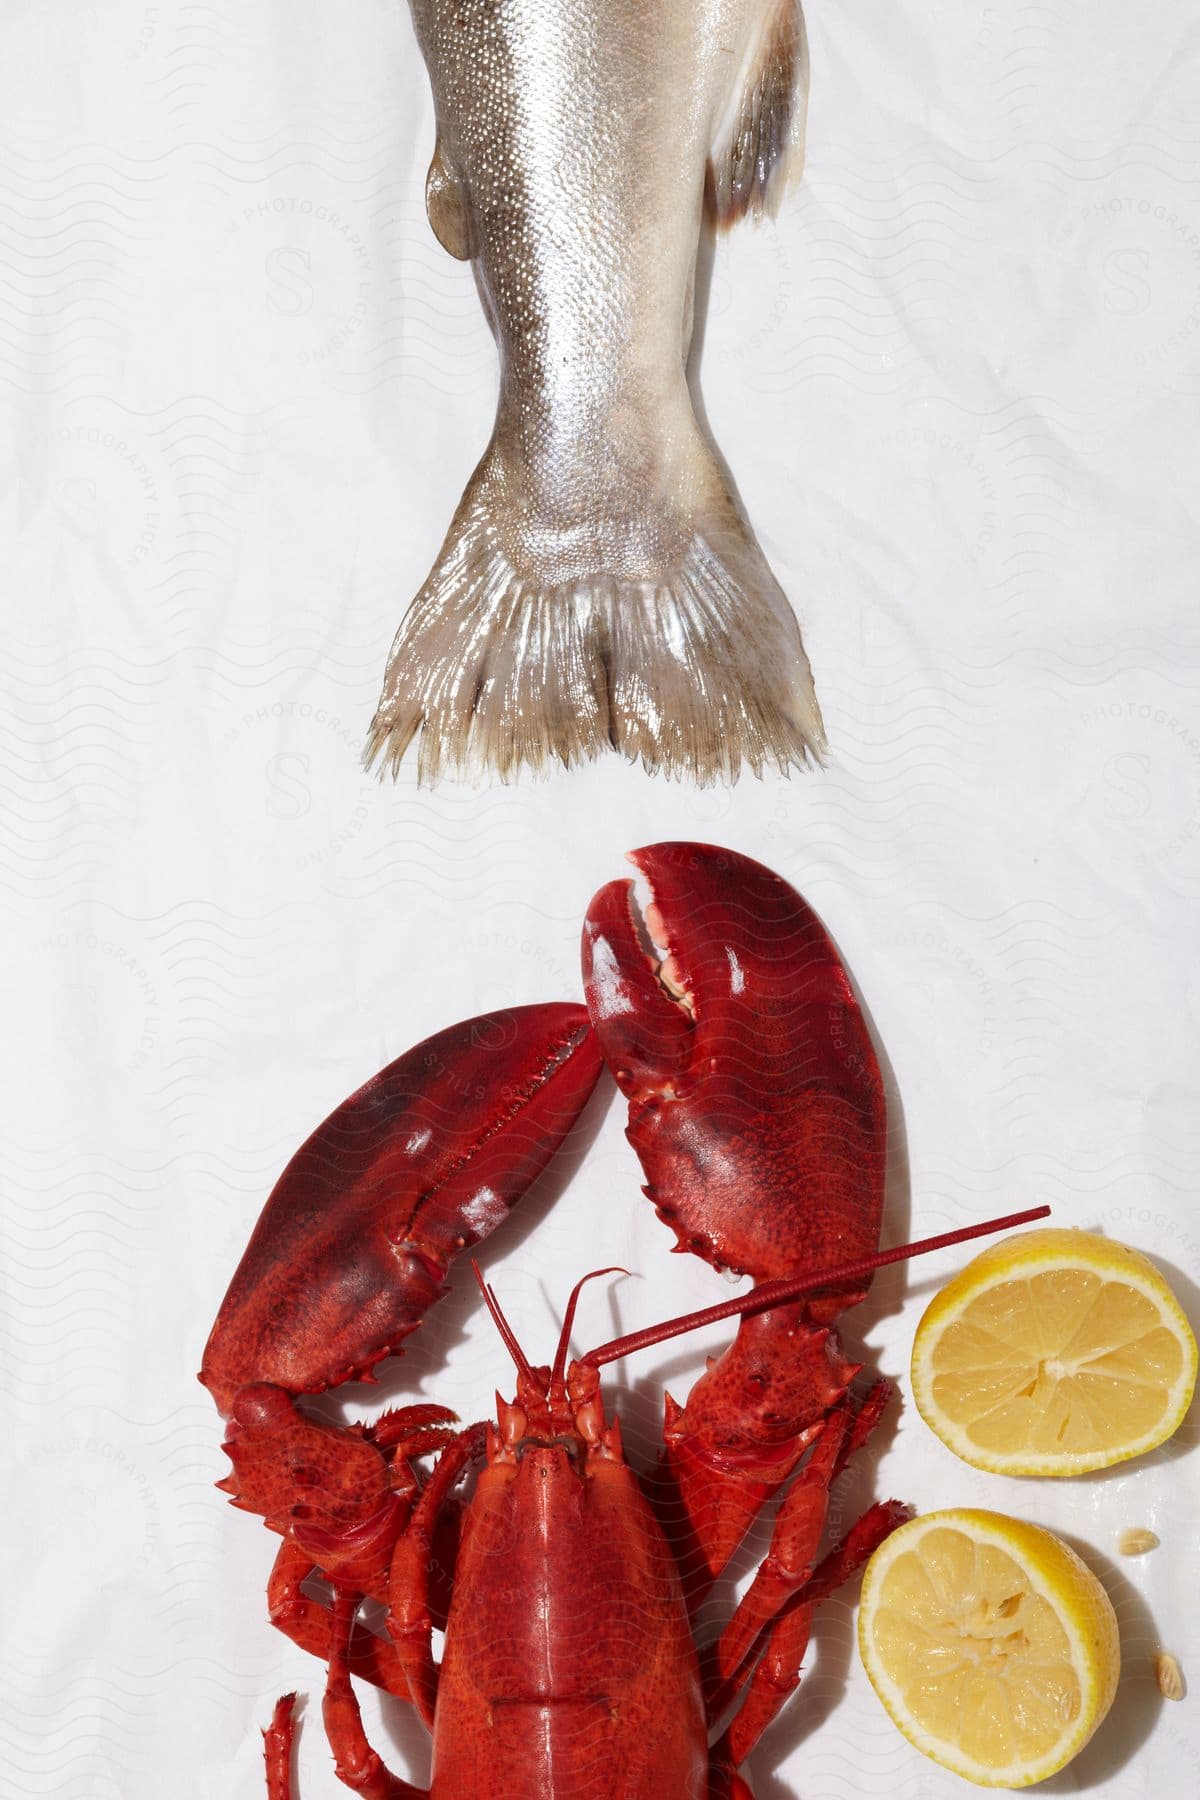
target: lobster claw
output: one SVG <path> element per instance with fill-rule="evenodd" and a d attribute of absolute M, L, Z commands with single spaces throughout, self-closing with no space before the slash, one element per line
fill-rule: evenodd
<path fill-rule="evenodd" d="M 734 852 L 691 843 L 665 843 L 634 852 L 630 859 L 653 891 L 646 927 L 667 952 L 661 961 L 644 947 L 633 911 L 633 883 L 617 881 L 600 890 L 589 909 L 584 934 L 584 978 L 592 1021 L 607 1063 L 630 1102 L 628 1134 L 647 1174 L 647 1193 L 684 1248 L 713 1263 L 768 1280 L 869 1255 L 877 1246 L 884 1194 L 886 1118 L 882 1078 L 863 1018 L 836 949 L 812 909 L 786 882 L 761 865 Z M 862 1296 L 861 1286 L 808 1300 L 808 1318 L 827 1323 Z"/>
<path fill-rule="evenodd" d="M 206 1348 L 200 1377 L 227 1418 L 240 1391 L 266 1384 L 291 1396 L 316 1393 L 368 1373 L 379 1360 L 395 1351 L 440 1294 L 450 1261 L 497 1226 L 548 1162 L 583 1107 L 600 1072 L 600 1056 L 582 1006 L 547 1003 L 488 1014 L 436 1034 L 390 1064 L 336 1109 L 292 1158 L 268 1199 L 225 1298 Z"/>
<path fill-rule="evenodd" d="M 690 843 L 666 843 L 635 852 L 630 858 L 652 889 L 646 929 L 665 952 L 660 959 L 642 944 L 629 881 L 610 884 L 592 902 L 584 931 L 584 976 L 591 1017 L 605 1058 L 629 1103 L 628 1136 L 647 1176 L 646 1192 L 684 1249 L 763 1282 L 861 1260 L 878 1247 L 886 1174 L 886 1104 L 880 1071 L 863 1017 L 836 949 L 811 907 L 779 876 L 738 853 Z M 661 1476 L 677 1523 L 677 1548 L 686 1565 L 701 1570 L 694 1596 L 724 1567 L 751 1520 L 838 1416 L 843 1437 L 853 1404 L 846 1393 L 858 1367 L 843 1355 L 833 1321 L 865 1293 L 866 1282 L 849 1281 L 742 1320 L 734 1340 L 695 1385 L 682 1409 L 668 1398 Z"/>

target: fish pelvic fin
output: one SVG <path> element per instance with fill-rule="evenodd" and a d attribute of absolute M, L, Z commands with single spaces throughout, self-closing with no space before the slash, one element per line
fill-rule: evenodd
<path fill-rule="evenodd" d="M 434 233 L 442 247 L 458 260 L 469 260 L 479 252 L 467 185 L 447 157 L 439 137 L 427 175 L 425 194 L 427 215 Z"/>
<path fill-rule="evenodd" d="M 742 768 L 783 771 L 821 761 L 825 735 L 795 614 L 726 491 L 715 497 L 710 511 L 687 522 L 675 564 L 648 580 L 597 574 L 555 581 L 533 555 L 514 556 L 477 471 L 433 569 L 397 632 L 364 755 L 365 764 L 396 775 L 407 750 L 419 736 L 417 780 L 428 786 L 443 778 L 515 777 L 583 763 L 612 749 L 651 771 L 705 785 L 736 780 Z"/>
<path fill-rule="evenodd" d="M 706 188 L 706 207 L 714 224 L 728 227 L 747 213 L 774 212 L 790 179 L 798 177 L 803 164 L 809 64 L 805 22 L 799 0 L 771 0 L 747 48 L 740 81 L 735 83 L 710 152 Z"/>

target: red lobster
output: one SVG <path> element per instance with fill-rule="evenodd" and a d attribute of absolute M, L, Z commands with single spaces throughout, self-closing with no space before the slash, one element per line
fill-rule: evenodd
<path fill-rule="evenodd" d="M 662 961 L 643 948 L 628 882 L 604 887 L 589 909 L 583 943 L 588 1009 L 541 1005 L 468 1022 L 418 1045 L 339 1107 L 298 1152 L 270 1196 L 212 1330 L 201 1376 L 228 1422 L 229 1494 L 283 1537 L 268 1589 L 271 1621 L 329 1665 L 323 1713 L 339 1779 L 368 1800 L 404 1800 L 425 1793 L 388 1771 L 367 1740 L 350 1677 L 361 1677 L 414 1704 L 432 1732 L 434 1800 L 752 1800 L 738 1767 L 798 1681 L 813 1610 L 907 1514 L 896 1502 L 878 1503 L 821 1555 L 829 1485 L 880 1418 L 890 1389 L 880 1381 L 856 1399 L 833 1321 L 864 1294 L 882 1217 L 886 1138 L 883 1084 L 863 1019 L 833 944 L 809 907 L 784 881 L 745 857 L 699 845 L 664 844 L 633 857 L 656 897 L 646 924 L 667 953 Z M 296 1401 L 372 1372 L 440 1296 L 451 1259 L 500 1222 L 572 1128 L 604 1058 L 630 1104 L 629 1135 L 647 1173 L 647 1192 L 685 1250 L 755 1277 L 758 1287 L 724 1306 L 615 1341 L 566 1365 L 577 1286 L 552 1366 L 530 1366 L 487 1288 L 484 1293 L 519 1372 L 513 1401 L 497 1400 L 497 1423 L 458 1430 L 446 1408 L 421 1403 L 348 1428 L 316 1421 Z M 619 1423 L 603 1413 L 601 1365 L 711 1317 L 747 1315 L 681 1408 L 668 1398 L 661 1465 L 644 1490 L 623 1459 Z M 762 1506 L 785 1489 L 766 1560 L 701 1668 L 688 1621 Z M 289 1800 L 293 1696 L 285 1697 L 265 1735 L 269 1800 Z M 471 1463 L 485 1461 L 465 1514 L 453 1491 Z M 366 1598 L 386 1604 L 386 1638 L 358 1618 Z M 433 1628 L 446 1630 L 441 1668 L 432 1659 Z M 327 1586 L 325 1601 L 304 1591 L 314 1574 Z"/>

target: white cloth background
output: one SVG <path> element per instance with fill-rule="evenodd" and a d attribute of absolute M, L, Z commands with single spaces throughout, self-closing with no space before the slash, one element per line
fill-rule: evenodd
<path fill-rule="evenodd" d="M 801 887 L 839 940 L 872 1013 L 906 1116 L 912 1204 L 898 1181 L 888 1240 L 1047 1200 L 1059 1222 L 1102 1229 L 1157 1257 L 1195 1318 L 1200 1251 L 1194 949 L 1200 885 L 1200 635 L 1194 610 L 1200 337 L 1200 166 L 1195 25 L 1189 5 L 814 4 L 809 170 L 776 225 L 740 229 L 718 248 L 701 377 L 709 416 L 767 552 L 802 617 L 833 747 L 825 772 L 698 794 L 617 763 L 506 790 L 375 785 L 357 763 L 388 645 L 490 427 L 496 362 L 468 272 L 440 252 L 422 213 L 432 127 L 426 77 L 398 0 L 168 0 L 8 0 L 0 20 L 4 809 L 0 853 L 4 978 L 2 1351 L 5 1581 L 3 1791 L 73 1800 L 249 1800 L 262 1794 L 257 1724 L 285 1686 L 313 1695 L 299 1758 L 302 1800 L 338 1796 L 316 1708 L 321 1670 L 266 1625 L 262 1592 L 275 1540 L 218 1496 L 220 1423 L 194 1376 L 211 1318 L 272 1179 L 314 1122 L 371 1072 L 427 1033 L 484 1007 L 577 994 L 577 935 L 586 900 L 637 843 L 698 836 L 757 855 Z M 1108 1476 L 1067 1483 L 997 1481 L 957 1463 L 902 1399 L 879 1450 L 834 1500 L 842 1521 L 872 1493 L 1007 1509 L 1067 1533 L 1109 1582 L 1125 1635 L 1126 1675 L 1109 1725 L 1049 1791 L 1119 1799 L 1196 1791 L 1200 1744 L 1194 1701 L 1160 1703 L 1150 1663 L 1160 1642 L 1198 1679 L 1195 1423 L 1164 1451 Z M 520 1335 L 543 1355 L 569 1282 L 586 1267 L 625 1260 L 644 1278 L 587 1298 L 581 1338 L 726 1294 L 719 1280 L 667 1252 L 613 1102 L 570 1186 L 495 1239 L 486 1260 Z M 851 1596 L 825 1606 L 798 1701 L 749 1766 L 759 1800 L 948 1797 L 965 1791 L 897 1737 L 857 1667 Z M 462 1294 L 433 1316 L 392 1386 L 484 1414 L 507 1361 L 481 1312 Z M 847 1334 L 902 1386 L 921 1304 L 957 1258 L 882 1279 Z M 702 1349 L 642 1361 L 621 1402 L 644 1455 L 664 1376 L 682 1393 Z M 368 1694 L 369 1727 L 395 1766 L 423 1779 L 421 1732 Z M 1163 1548 L 1135 1563 L 1114 1554 L 1122 1527 L 1152 1525 Z"/>

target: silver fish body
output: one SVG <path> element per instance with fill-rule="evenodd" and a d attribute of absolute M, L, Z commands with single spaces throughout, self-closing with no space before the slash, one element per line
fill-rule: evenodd
<path fill-rule="evenodd" d="M 574 762 L 611 746 L 651 767 L 703 781 L 736 777 L 742 762 L 786 768 L 820 751 L 822 729 L 798 629 L 694 413 L 686 376 L 698 248 L 706 209 L 721 222 L 769 203 L 803 134 L 804 24 L 794 0 L 411 0 L 413 16 L 433 86 L 438 138 L 426 192 L 433 229 L 452 254 L 471 258 L 501 355 L 500 395 L 494 435 L 467 488 L 430 576 L 399 628 L 367 751 L 394 769 L 419 730 L 421 778 Z"/>

